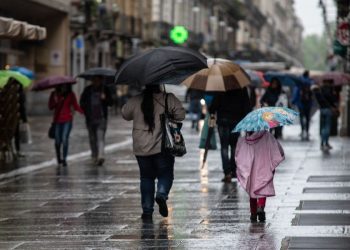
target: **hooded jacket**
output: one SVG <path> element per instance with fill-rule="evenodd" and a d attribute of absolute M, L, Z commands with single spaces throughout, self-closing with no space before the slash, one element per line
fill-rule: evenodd
<path fill-rule="evenodd" d="M 276 195 L 273 183 L 273 179 L 275 168 L 285 159 L 282 147 L 272 134 L 267 131 L 259 131 L 261 132 L 256 132 L 249 136 L 239 138 L 235 154 L 235 158 L 237 166 L 237 178 L 241 186 L 244 188 L 251 198 L 267 197 Z"/>

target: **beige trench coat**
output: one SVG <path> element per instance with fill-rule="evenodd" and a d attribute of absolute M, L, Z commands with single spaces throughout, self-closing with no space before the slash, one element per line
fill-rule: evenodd
<path fill-rule="evenodd" d="M 141 109 L 141 105 L 143 98 L 143 94 L 138 95 L 129 99 L 127 103 L 123 106 L 122 111 L 122 115 L 125 120 L 129 121 L 133 120 L 133 129 L 132 133 L 133 141 L 133 150 L 135 155 L 140 156 L 146 156 L 156 154 L 161 152 L 162 132 L 161 126 L 160 115 L 164 113 L 165 101 L 165 93 L 158 93 L 153 95 L 154 97 L 154 107 L 155 127 L 153 133 L 149 132 L 148 125 L 144 121 L 144 117 L 143 113 Z M 180 121 L 184 120 L 186 112 L 181 103 L 172 93 L 168 93 L 168 105 L 169 113 L 173 115 L 175 120 Z"/>

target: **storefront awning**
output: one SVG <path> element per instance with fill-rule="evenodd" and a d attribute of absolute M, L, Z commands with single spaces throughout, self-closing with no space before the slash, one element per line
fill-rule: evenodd
<path fill-rule="evenodd" d="M 28 24 L 28 23 L 16 20 L 11 18 L 1 17 L 0 18 L 0 38 L 13 38 L 25 40 L 44 40 L 46 37 L 46 28 L 35 25 Z"/>

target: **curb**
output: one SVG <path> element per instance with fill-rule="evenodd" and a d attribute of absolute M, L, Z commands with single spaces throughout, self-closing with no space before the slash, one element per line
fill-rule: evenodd
<path fill-rule="evenodd" d="M 0 175 L 0 180 L 2 180 L 26 174 L 31 172 L 36 171 L 49 167 L 56 165 L 56 159 L 54 158 L 50 160 L 40 163 L 31 165 L 17 169 L 11 171 L 7 173 L 1 174 Z M 114 151 L 118 149 L 124 148 L 131 144 L 133 139 L 129 138 L 125 140 L 124 141 L 106 146 L 105 149 L 106 153 L 109 153 Z M 76 161 L 81 160 L 90 156 L 91 152 L 90 150 L 78 153 L 68 156 L 67 160 L 75 162 Z"/>

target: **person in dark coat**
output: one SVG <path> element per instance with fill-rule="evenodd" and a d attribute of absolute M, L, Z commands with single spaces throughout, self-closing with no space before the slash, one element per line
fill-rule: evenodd
<path fill-rule="evenodd" d="M 265 93 L 260 100 L 261 106 L 272 106 L 270 107 L 276 106 L 277 103 L 282 93 L 282 87 L 280 82 L 277 78 L 273 78 L 270 85 L 267 89 Z M 275 138 L 277 139 L 282 137 L 282 127 L 277 127 L 271 130 L 273 131 L 270 132 L 273 132 Z"/>
<path fill-rule="evenodd" d="M 28 121 L 27 119 L 26 104 L 26 98 L 24 90 L 23 85 L 16 81 L 16 82 L 18 85 L 18 102 L 19 116 L 20 120 L 17 125 L 16 128 L 14 139 L 15 139 L 15 147 L 18 158 L 24 156 L 21 154 L 20 147 L 21 140 L 20 135 L 20 122 L 25 123 L 29 122 Z"/>
<path fill-rule="evenodd" d="M 303 74 L 301 78 L 302 80 L 302 84 L 300 84 L 294 88 L 293 92 L 292 103 L 293 104 L 297 106 L 299 111 L 301 128 L 301 136 L 302 140 L 309 140 L 309 130 L 311 117 L 312 99 L 312 94 L 311 87 L 314 81 L 310 78 L 308 69 Z"/>
<path fill-rule="evenodd" d="M 329 138 L 331 130 L 332 121 L 332 117 L 334 113 L 338 113 L 337 99 L 333 92 L 331 88 L 333 83 L 332 80 L 325 80 L 320 88 L 316 83 L 311 88 L 318 103 L 320 108 L 320 112 L 321 118 L 320 116 L 321 144 L 321 150 L 329 150 L 333 148 L 329 143 Z"/>
<path fill-rule="evenodd" d="M 236 174 L 235 151 L 237 142 L 239 137 L 239 133 L 232 133 L 232 131 L 237 124 L 252 110 L 251 106 L 251 102 L 249 98 L 247 88 L 244 88 L 216 94 L 212 103 L 209 108 L 210 115 L 216 113 L 217 117 L 217 123 L 219 134 L 221 146 L 221 153 L 224 176 L 222 180 L 223 182 L 230 183 L 232 178 L 236 178 Z"/>
<path fill-rule="evenodd" d="M 80 106 L 84 111 L 86 119 L 86 125 L 88 130 L 90 143 L 91 152 L 91 156 L 95 164 L 101 166 L 104 162 L 104 157 L 105 135 L 107 127 L 108 113 L 108 106 L 113 106 L 113 101 L 112 97 L 110 93 L 103 83 L 103 76 L 94 76 L 91 80 L 91 84 L 85 88 L 81 96 L 80 102 Z"/>

